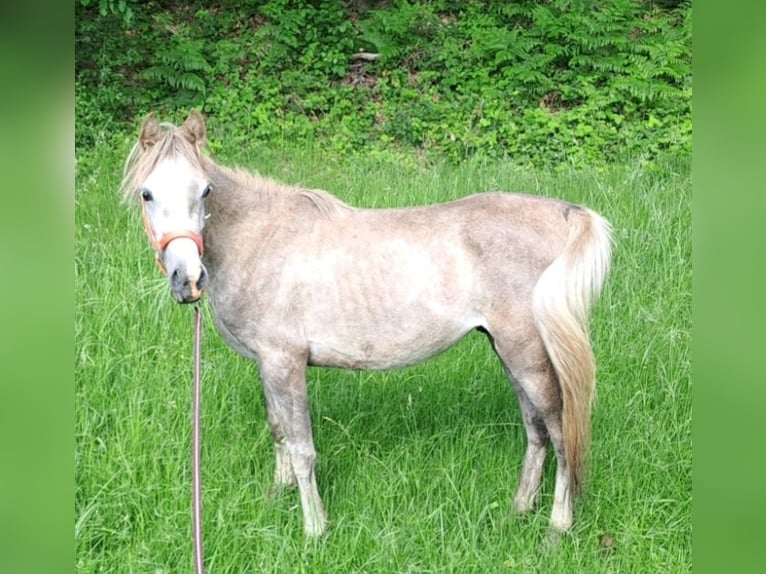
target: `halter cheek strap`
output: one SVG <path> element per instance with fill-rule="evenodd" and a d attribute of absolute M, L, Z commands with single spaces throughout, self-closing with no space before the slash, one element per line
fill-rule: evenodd
<path fill-rule="evenodd" d="M 204 247 L 202 239 L 200 235 L 190 230 L 182 230 L 169 232 L 165 234 L 157 240 L 154 236 L 151 228 L 147 211 L 145 206 L 142 206 L 142 219 L 145 231 L 155 252 L 155 260 L 162 273 L 167 275 L 167 271 L 162 259 L 162 255 L 166 249 L 169 243 L 178 238 L 187 238 L 193 240 L 197 247 L 199 255 L 202 256 L 204 252 Z"/>

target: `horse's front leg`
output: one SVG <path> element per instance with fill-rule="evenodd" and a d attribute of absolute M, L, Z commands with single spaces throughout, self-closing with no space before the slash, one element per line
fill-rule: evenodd
<path fill-rule="evenodd" d="M 304 519 L 304 529 L 307 535 L 318 536 L 324 533 L 327 524 L 326 515 L 318 491 L 314 468 L 316 457 L 309 413 L 305 358 L 298 353 L 294 355 L 279 351 L 262 354 L 259 363 L 271 431 L 275 441 L 276 452 L 275 487 L 298 483 Z"/>
<path fill-rule="evenodd" d="M 264 385 L 264 392 L 266 403 L 266 408 L 270 431 L 274 441 L 275 455 L 275 462 L 274 479 L 269 491 L 270 496 L 275 496 L 287 489 L 297 486 L 297 480 L 291 463 L 287 445 L 287 438 L 283 423 L 284 416 L 277 416 L 278 404 L 275 403 L 273 393 Z"/>

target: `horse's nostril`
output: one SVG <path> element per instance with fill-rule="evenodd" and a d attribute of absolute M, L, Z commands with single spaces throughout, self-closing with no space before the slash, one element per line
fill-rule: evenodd
<path fill-rule="evenodd" d="M 205 268 L 203 267 L 202 267 L 200 275 L 197 281 L 197 286 L 200 291 L 202 291 L 207 286 L 208 280 L 208 276 Z"/>
<path fill-rule="evenodd" d="M 171 275 L 170 279 L 173 284 L 177 284 L 178 280 L 179 282 L 180 274 L 179 269 L 174 269 Z"/>

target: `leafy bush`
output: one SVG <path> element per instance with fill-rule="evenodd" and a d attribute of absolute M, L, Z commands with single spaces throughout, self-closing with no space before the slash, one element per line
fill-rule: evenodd
<path fill-rule="evenodd" d="M 604 162 L 623 156 L 689 152 L 691 145 L 691 8 L 688 2 L 621 0 L 559 0 L 504 3 L 487 1 L 454 2 L 449 0 L 352 3 L 332 1 L 168 2 L 130 3 L 102 0 L 100 8 L 90 1 L 80 0 L 76 13 L 77 145 L 90 145 L 102 129 L 134 129 L 136 117 L 156 108 L 163 116 L 177 117 L 193 106 L 204 109 L 232 142 L 303 143 L 320 140 L 346 153 L 362 147 L 417 148 L 458 160 L 476 153 L 538 163 Z M 357 51 L 375 52 L 377 60 L 358 59 Z"/>

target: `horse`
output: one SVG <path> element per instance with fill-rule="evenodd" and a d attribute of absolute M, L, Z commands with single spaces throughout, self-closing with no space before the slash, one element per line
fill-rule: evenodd
<path fill-rule="evenodd" d="M 308 365 L 374 371 L 418 364 L 443 351 L 475 329 L 486 335 L 518 399 L 528 440 L 512 508 L 521 514 L 535 507 L 548 446 L 552 444 L 556 462 L 554 496 L 549 524 L 554 534 L 568 531 L 573 523 L 573 503 L 585 480 L 595 379 L 595 362 L 588 332 L 589 313 L 600 294 L 611 263 L 611 225 L 589 208 L 561 200 L 506 192 L 480 193 L 446 203 L 393 209 L 354 208 L 325 191 L 286 185 L 244 169 L 221 166 L 206 151 L 206 123 L 200 112 L 192 111 L 181 126 L 158 122 L 153 113 L 146 117 L 125 165 L 121 187 L 125 199 L 140 202 L 144 224 L 167 277 L 171 296 L 179 303 L 196 302 L 206 291 L 218 332 L 235 351 L 257 363 L 276 455 L 273 488 L 298 487 L 306 536 L 315 538 L 326 532 L 329 522 L 318 491 L 306 375 Z"/>

